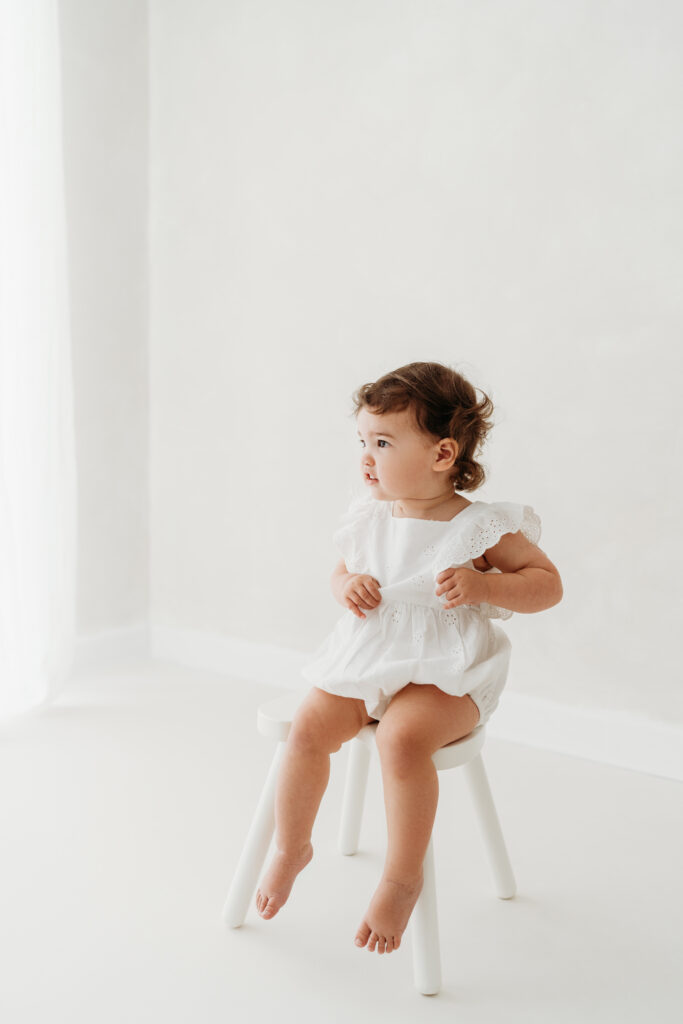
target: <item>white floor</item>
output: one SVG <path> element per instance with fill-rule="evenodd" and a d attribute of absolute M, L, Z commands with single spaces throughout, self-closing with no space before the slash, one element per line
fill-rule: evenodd
<path fill-rule="evenodd" d="M 349 746 L 332 756 L 330 782 L 313 832 L 314 859 L 297 879 L 289 901 L 277 917 L 266 923 L 251 908 L 242 929 L 226 929 L 220 919 L 221 908 L 272 756 L 272 744 L 255 731 L 256 706 L 283 691 L 162 664 L 135 663 L 81 675 L 51 709 L 0 725 L 0 1017 L 9 1024 L 134 1024 L 138 1022 L 325 1021 L 429 1020 L 466 1022 L 679 1023 L 683 1018 L 683 785 L 676 782 L 488 738 L 483 755 L 519 887 L 516 900 L 498 901 L 462 775 L 456 770 L 440 774 L 440 800 L 434 832 L 444 987 L 436 997 L 423 997 L 413 988 L 410 925 L 399 951 L 382 956 L 353 946 L 354 934 L 380 876 L 385 846 L 384 809 L 377 761 L 371 771 L 359 854 L 349 858 L 338 854 L 335 840 Z"/>

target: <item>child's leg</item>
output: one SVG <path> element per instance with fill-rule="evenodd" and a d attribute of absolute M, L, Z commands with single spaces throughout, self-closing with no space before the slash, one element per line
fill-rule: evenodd
<path fill-rule="evenodd" d="M 383 953 L 397 948 L 422 887 L 423 879 L 422 867 L 433 825 L 438 801 L 438 773 L 431 756 L 436 750 L 470 733 L 477 725 L 480 711 L 469 696 L 454 697 L 430 685 L 418 685 L 410 683 L 393 698 L 377 728 L 376 740 L 381 762 L 388 835 L 388 850 L 382 878 L 356 936 L 356 944 Z"/>
<path fill-rule="evenodd" d="M 330 754 L 339 750 L 342 744 L 356 735 L 362 727 L 373 720 L 367 714 L 364 701 L 330 694 L 314 686 L 298 709 L 292 723 L 278 771 L 275 802 L 275 853 L 257 891 L 256 905 L 260 915 L 268 920 L 280 909 L 288 897 L 297 874 L 310 862 L 314 851 L 310 841 L 313 825 L 330 775 Z"/>

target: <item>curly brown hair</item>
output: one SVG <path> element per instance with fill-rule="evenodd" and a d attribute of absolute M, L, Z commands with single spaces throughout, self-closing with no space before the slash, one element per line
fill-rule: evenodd
<path fill-rule="evenodd" d="M 486 478 L 485 469 L 474 457 L 483 444 L 493 424 L 490 418 L 494 408 L 491 400 L 481 389 L 477 389 L 463 376 L 451 367 L 435 362 L 412 362 L 387 373 L 374 382 L 364 384 L 354 391 L 352 415 L 357 416 L 361 409 L 366 408 L 375 415 L 411 409 L 417 429 L 435 441 L 445 437 L 453 438 L 458 444 L 458 454 L 449 476 L 455 490 L 472 491 L 481 486 Z M 478 400 L 476 390 L 481 391 L 482 399 Z"/>

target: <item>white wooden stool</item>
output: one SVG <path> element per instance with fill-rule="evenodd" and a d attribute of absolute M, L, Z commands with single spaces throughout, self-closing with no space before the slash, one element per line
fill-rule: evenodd
<path fill-rule="evenodd" d="M 233 879 L 223 910 L 223 918 L 229 927 L 240 928 L 252 903 L 275 829 L 275 797 L 278 768 L 294 714 L 307 692 L 294 691 L 262 704 L 257 711 L 257 726 L 260 734 L 276 739 L 278 743 Z M 438 771 L 463 766 L 492 869 L 496 893 L 500 899 L 510 899 L 516 894 L 516 885 L 481 756 L 486 726 L 478 726 L 469 735 L 435 751 L 433 760 Z M 426 995 L 437 994 L 441 987 L 441 965 L 433 845 L 431 836 L 423 863 L 424 883 L 406 930 L 412 930 L 414 981 L 419 992 Z M 351 855 L 357 852 L 371 753 L 374 746 L 377 722 L 364 726 L 351 742 L 339 834 L 339 849 L 342 854 Z"/>

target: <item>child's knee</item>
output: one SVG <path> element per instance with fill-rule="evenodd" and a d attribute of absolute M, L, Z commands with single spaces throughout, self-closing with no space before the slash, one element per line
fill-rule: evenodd
<path fill-rule="evenodd" d="M 415 731 L 414 724 L 407 721 L 383 718 L 378 725 L 375 738 L 378 751 L 383 765 L 400 773 L 404 771 L 410 772 L 416 762 L 431 755 L 429 740 Z"/>
<path fill-rule="evenodd" d="M 364 705 L 362 711 L 359 706 L 362 702 L 330 694 L 315 687 L 297 710 L 291 726 L 292 743 L 303 749 L 314 751 L 322 749 L 330 753 L 337 752 L 346 741 L 356 735 L 367 720 Z"/>

